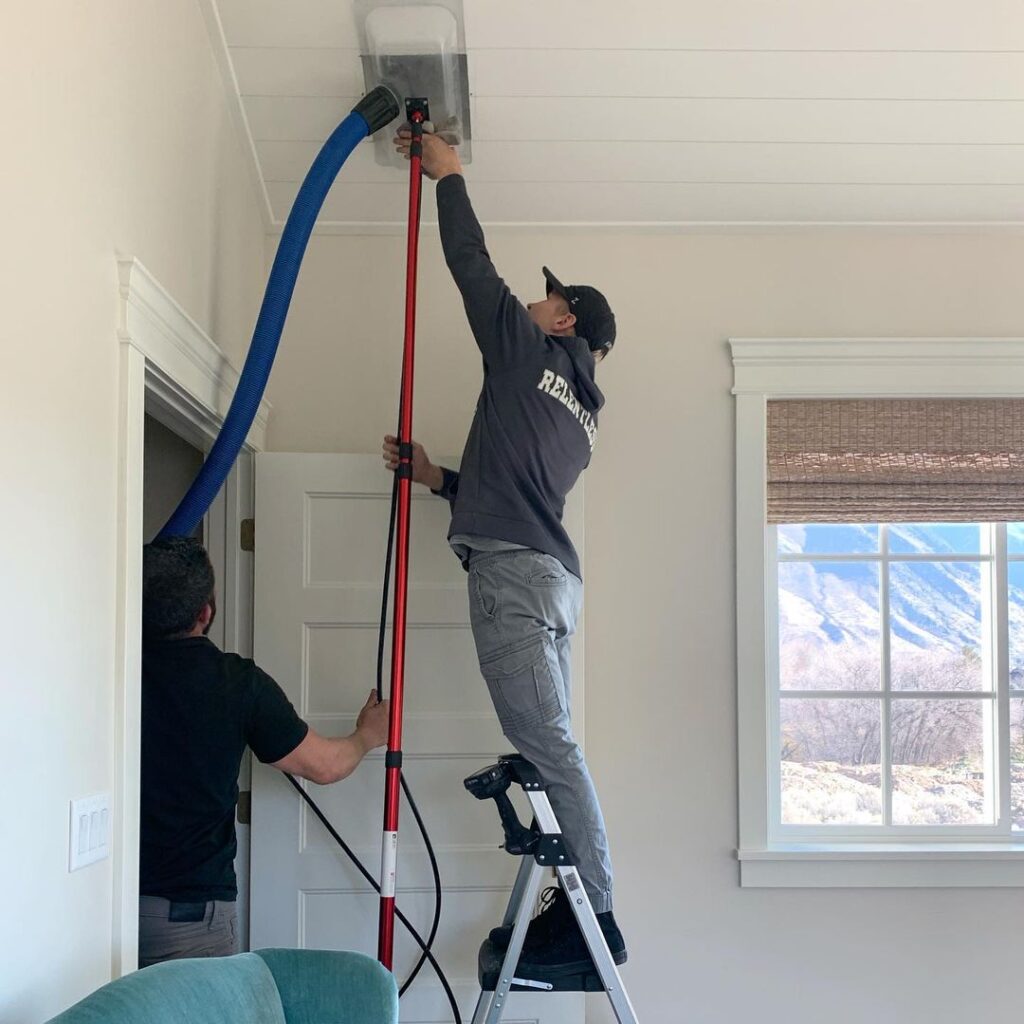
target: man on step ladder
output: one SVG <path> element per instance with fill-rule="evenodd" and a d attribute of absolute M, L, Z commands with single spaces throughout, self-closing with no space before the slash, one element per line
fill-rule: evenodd
<path fill-rule="evenodd" d="M 432 464 L 422 446 L 414 444 L 413 479 L 452 503 L 449 542 L 468 572 L 471 622 L 481 669 L 506 738 L 539 771 L 612 956 L 617 964 L 626 962 L 626 945 L 612 913 L 612 870 L 605 827 L 595 789 L 571 725 L 571 642 L 583 601 L 579 558 L 561 522 L 565 497 L 589 463 L 597 434 L 597 415 L 605 400 L 594 379 L 595 367 L 610 352 L 616 336 L 615 318 L 602 293 L 588 286 L 565 286 L 545 267 L 546 299 L 526 305 L 519 302 L 495 270 L 470 201 L 457 152 L 435 134 L 423 135 L 423 173 L 436 182 L 439 226 L 446 261 L 463 298 L 469 324 L 483 358 L 484 380 L 459 473 Z M 545 896 L 545 908 L 530 924 L 517 974 L 543 982 L 592 969 L 591 957 L 564 893 L 558 887 Z M 390 469 L 398 467 L 397 439 L 385 437 L 384 458 Z M 492 930 L 491 943 L 508 947 L 511 927 Z M 412 135 L 400 132 L 395 144 L 407 157 Z"/>

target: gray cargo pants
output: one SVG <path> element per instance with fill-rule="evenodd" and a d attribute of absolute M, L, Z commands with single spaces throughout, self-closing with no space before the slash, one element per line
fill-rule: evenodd
<path fill-rule="evenodd" d="M 582 582 L 552 556 L 526 549 L 471 553 L 468 580 L 471 622 L 481 669 L 505 736 L 522 756 L 535 765 L 548 785 L 548 795 L 596 913 L 612 909 L 612 871 L 604 822 L 595 789 L 571 725 L 571 641 L 582 604 Z"/>
<path fill-rule="evenodd" d="M 170 900 L 158 897 L 141 896 L 139 907 L 139 968 L 146 967 L 162 961 L 182 958 L 231 956 L 239 951 L 236 902 L 209 901 L 204 904 L 175 904 L 174 914 Z M 172 917 L 193 919 L 173 921 Z"/>

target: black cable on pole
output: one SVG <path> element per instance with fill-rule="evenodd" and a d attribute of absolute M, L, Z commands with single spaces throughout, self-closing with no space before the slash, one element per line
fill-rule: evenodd
<path fill-rule="evenodd" d="M 376 686 L 378 702 L 384 700 L 383 678 L 388 606 L 389 600 L 397 514 L 398 478 L 396 473 L 393 478 L 393 482 L 390 506 L 389 525 L 383 577 L 381 608 L 379 624 L 376 670 Z"/>
<path fill-rule="evenodd" d="M 429 835 L 404 774 L 401 780 L 402 788 L 421 833 L 424 839 L 433 876 L 435 897 L 435 905 L 433 918 L 426 945 L 422 950 L 417 962 L 400 989 L 400 996 L 410 987 L 427 960 L 439 927 L 442 909 L 442 888 L 439 867 Z M 456 1011 L 456 1024 L 461 1024 Z M 431 959 L 432 964 L 438 969 L 436 963 Z"/>
<path fill-rule="evenodd" d="M 403 772 L 401 785 L 424 841 L 432 871 L 435 895 L 434 915 L 428 937 L 425 942 L 403 913 L 396 907 L 396 916 L 420 947 L 421 952 L 416 964 L 399 989 L 399 996 L 404 995 L 427 962 L 433 967 L 449 1001 L 455 1024 L 463 1024 L 455 995 L 442 968 L 431 951 L 439 926 L 442 910 L 442 886 L 437 858 L 427 829 Z M 387 612 L 393 557 L 397 507 L 398 481 L 396 476 L 393 482 L 387 546 L 383 581 L 376 670 L 378 700 L 383 700 L 383 674 L 386 640 Z M 379 893 L 380 886 L 326 817 L 315 801 L 292 775 L 285 773 L 287 778 L 321 823 L 369 884 Z"/>
<path fill-rule="evenodd" d="M 377 690 L 378 700 L 383 700 L 383 679 L 387 613 L 388 608 L 396 523 L 398 484 L 397 474 L 393 481 L 389 521 L 389 526 L 382 591 L 382 596 L 377 655 Z M 426 949 L 431 949 L 438 930 L 442 911 L 442 888 L 439 867 L 433 845 L 404 772 L 400 779 L 401 786 L 424 841 L 431 867 L 434 882 L 435 902 L 434 913 Z M 425 949 L 400 989 L 400 995 L 406 991 L 418 975 L 427 960 Z"/>
<path fill-rule="evenodd" d="M 288 773 L 283 773 L 338 845 L 346 854 L 357 869 L 376 892 L 380 893 L 380 886 L 350 847 L 333 826 L 313 799 L 302 787 L 294 776 Z M 422 959 L 429 961 L 436 972 L 450 1004 L 456 1024 L 462 1024 L 457 1000 L 444 972 L 429 947 L 409 920 L 396 905 L 395 914 L 422 951 Z M 408 982 L 401 990 L 408 987 Z"/>

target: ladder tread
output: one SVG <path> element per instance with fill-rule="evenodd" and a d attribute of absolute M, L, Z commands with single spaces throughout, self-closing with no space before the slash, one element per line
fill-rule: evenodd
<path fill-rule="evenodd" d="M 478 956 L 478 975 L 481 988 L 485 991 L 494 991 L 497 986 L 506 950 L 497 948 L 490 940 L 485 940 L 481 945 Z M 605 988 L 599 975 L 594 970 L 583 973 L 540 979 L 552 985 L 551 991 L 564 992 L 604 992 Z M 542 990 L 513 985 L 512 991 L 536 992 Z M 517 976 L 528 976 L 517 970 Z"/>

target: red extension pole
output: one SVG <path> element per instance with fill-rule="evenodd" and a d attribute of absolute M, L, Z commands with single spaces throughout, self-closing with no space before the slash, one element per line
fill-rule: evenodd
<path fill-rule="evenodd" d="M 413 138 L 410 154 L 410 170 L 404 348 L 400 403 L 397 532 L 389 729 L 387 746 L 384 812 L 381 861 L 378 959 L 389 970 L 393 969 L 396 869 L 402 750 L 403 698 L 406 640 L 410 525 L 412 416 L 418 247 L 422 188 L 422 134 L 423 112 L 414 110 L 410 116 Z"/>

